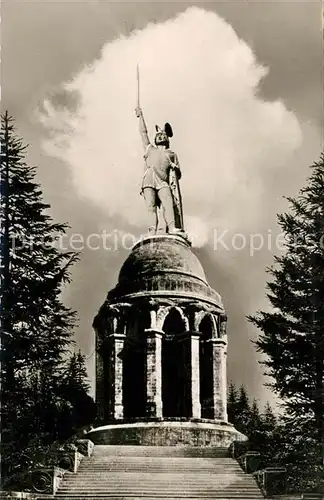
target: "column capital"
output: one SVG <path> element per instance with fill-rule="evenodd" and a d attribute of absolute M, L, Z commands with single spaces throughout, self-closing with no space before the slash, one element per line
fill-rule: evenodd
<path fill-rule="evenodd" d="M 180 334 L 177 334 L 174 338 L 178 340 L 179 341 L 183 341 L 193 339 L 199 339 L 201 335 L 201 333 L 196 331 L 187 331 Z"/>
<path fill-rule="evenodd" d="M 200 338 L 202 334 L 200 331 L 193 331 L 195 330 L 187 332 L 188 336 L 188 337 L 195 338 Z"/>
<path fill-rule="evenodd" d="M 126 336 L 125 334 L 119 333 L 113 333 L 108 336 L 108 339 L 113 340 L 125 340 Z"/>
<path fill-rule="evenodd" d="M 165 333 L 161 330 L 152 328 L 148 328 L 144 330 L 144 334 L 145 333 L 147 337 L 158 337 L 162 338 L 164 334 Z"/>
<path fill-rule="evenodd" d="M 212 338 L 207 340 L 204 342 L 211 343 L 216 346 L 225 346 L 227 345 L 227 341 L 222 338 Z"/>
<path fill-rule="evenodd" d="M 150 310 L 152 310 L 156 311 L 160 308 L 162 304 L 157 300 L 153 298 L 150 298 L 146 304 Z"/>

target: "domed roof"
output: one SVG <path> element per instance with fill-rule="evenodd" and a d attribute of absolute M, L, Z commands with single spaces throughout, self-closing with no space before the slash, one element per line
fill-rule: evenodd
<path fill-rule="evenodd" d="M 147 237 L 137 243 L 124 263 L 120 271 L 118 285 L 108 293 L 108 299 L 113 301 L 141 296 L 177 296 L 202 299 L 222 308 L 222 302 L 220 296 L 208 284 L 203 268 L 197 256 L 193 253 L 189 242 L 183 236 L 164 234 Z"/>
<path fill-rule="evenodd" d="M 196 277 L 208 284 L 202 266 L 197 257 L 192 251 L 189 244 L 184 238 L 171 235 L 158 235 L 153 237 L 147 238 L 137 243 L 123 265 L 119 275 L 119 282 L 128 281 L 143 275 L 150 275 L 162 272 L 165 273 L 181 273 Z"/>

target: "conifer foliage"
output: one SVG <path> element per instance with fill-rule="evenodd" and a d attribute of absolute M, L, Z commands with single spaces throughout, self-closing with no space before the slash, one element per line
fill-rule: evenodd
<path fill-rule="evenodd" d="M 248 437 L 251 448 L 255 451 L 262 451 L 263 458 L 268 462 L 271 460 L 271 449 L 273 442 L 273 438 L 278 426 L 278 421 L 269 403 L 267 403 L 263 411 L 260 410 L 257 400 L 254 399 L 251 403 L 245 387 L 241 386 L 238 391 L 232 383 L 229 388 L 228 403 L 228 416 L 229 420 L 235 427 L 239 431 Z"/>
<path fill-rule="evenodd" d="M 313 165 L 306 186 L 302 188 L 296 198 L 288 198 L 290 205 L 290 211 L 277 217 L 285 237 L 286 245 L 285 253 L 275 258 L 275 264 L 269 271 L 272 278 L 268 285 L 268 297 L 273 310 L 262 311 L 248 319 L 261 330 L 256 345 L 259 351 L 266 355 L 265 366 L 272 381 L 271 385 L 283 403 L 287 423 L 286 430 L 290 429 L 290 448 L 296 455 L 298 448 L 304 455 L 303 460 L 307 462 L 307 454 L 312 454 L 308 461 L 312 461 L 315 453 L 317 457 L 317 466 L 323 465 L 324 455 L 324 276 L 324 155 Z"/>
<path fill-rule="evenodd" d="M 65 399 L 70 402 L 71 407 L 71 411 L 68 416 L 68 422 L 63 427 L 68 430 L 76 430 L 81 427 L 89 425 L 93 423 L 96 417 L 96 407 L 92 398 L 88 395 L 89 387 L 85 365 L 85 356 L 79 351 L 71 356 L 67 364 L 64 377 L 64 387 L 63 385 Z"/>
<path fill-rule="evenodd" d="M 73 403 L 66 395 L 66 361 L 71 347 L 73 330 L 76 321 L 75 314 L 61 302 L 62 286 L 70 281 L 70 266 L 79 259 L 77 253 L 60 251 L 56 240 L 66 232 L 67 224 L 54 223 L 48 212 L 49 206 L 43 202 L 41 189 L 35 180 L 36 170 L 25 162 L 26 147 L 16 133 L 13 119 L 6 113 L 1 116 L 1 200 L 0 205 L 1 227 L 1 387 L 2 403 L 1 407 L 2 435 L 2 474 L 6 475 L 19 461 L 19 454 L 36 437 L 49 441 L 59 438 L 62 432 L 60 425 L 62 415 L 73 408 Z M 86 394 L 86 386 L 79 389 Z M 81 370 L 82 358 L 77 368 Z"/>

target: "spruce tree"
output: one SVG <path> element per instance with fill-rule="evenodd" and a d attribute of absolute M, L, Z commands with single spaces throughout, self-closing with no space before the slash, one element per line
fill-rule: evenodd
<path fill-rule="evenodd" d="M 276 426 L 277 424 L 277 419 L 271 406 L 268 401 L 265 406 L 265 408 L 262 417 L 263 426 L 265 430 L 269 430 L 271 433 Z"/>
<path fill-rule="evenodd" d="M 258 440 L 260 434 L 261 426 L 261 417 L 259 408 L 258 403 L 256 399 L 254 399 L 251 406 L 247 431 L 247 435 L 248 435 L 252 443 Z"/>
<path fill-rule="evenodd" d="M 68 361 L 67 364 L 65 375 L 66 384 L 71 388 L 71 391 L 83 391 L 87 394 L 89 387 L 87 372 L 85 364 L 85 357 L 80 350 L 76 353 L 74 352 Z"/>
<path fill-rule="evenodd" d="M 227 409 L 229 422 L 233 424 L 235 427 L 237 420 L 237 402 L 238 396 L 237 391 L 235 386 L 232 382 L 229 387 L 227 405 Z"/>
<path fill-rule="evenodd" d="M 61 395 L 61 386 L 66 357 L 72 341 L 72 331 L 76 321 L 75 313 L 63 304 L 60 297 L 62 286 L 70 280 L 70 267 L 78 258 L 77 253 L 61 251 L 57 245 L 57 238 L 66 233 L 67 225 L 54 222 L 48 213 L 49 206 L 43 202 L 41 189 L 35 180 L 36 170 L 25 162 L 26 147 L 16 133 L 13 120 L 6 111 L 1 117 L 1 196 L 0 208 L 1 224 L 1 321 L 2 441 L 3 473 L 7 464 L 15 461 L 14 457 L 35 435 L 45 433 L 50 434 L 53 440 L 58 432 L 48 421 L 49 415 L 52 424 L 56 414 L 66 402 Z"/>
<path fill-rule="evenodd" d="M 324 344 L 323 340 L 324 322 L 324 157 L 322 153 L 319 161 L 314 164 L 306 185 L 296 198 L 288 198 L 290 205 L 290 212 L 279 215 L 278 220 L 284 234 L 286 243 L 286 252 L 275 258 L 275 264 L 268 270 L 272 278 L 267 285 L 269 291 L 268 297 L 273 310 L 260 312 L 249 318 L 261 331 L 256 344 L 259 351 L 266 355 L 265 365 L 267 374 L 271 377 L 271 385 L 282 401 L 291 425 L 297 429 L 301 438 L 315 440 L 318 447 L 318 456 L 323 461 L 324 439 Z"/>
<path fill-rule="evenodd" d="M 239 390 L 238 398 L 237 403 L 237 421 L 238 429 L 245 433 L 248 427 L 250 420 L 250 411 L 251 411 L 249 399 L 246 388 L 242 385 Z"/>
<path fill-rule="evenodd" d="M 90 389 L 85 362 L 85 356 L 81 354 L 81 350 L 71 356 L 67 363 L 64 380 L 64 391 L 65 399 L 71 403 L 72 411 L 69 416 L 69 425 L 66 421 L 62 427 L 65 432 L 70 428 L 70 433 L 83 427 L 87 427 L 94 422 L 96 415 L 96 406 L 92 398 L 88 395 L 89 387 Z"/>
<path fill-rule="evenodd" d="M 238 430 L 244 434 L 248 433 L 251 416 L 251 411 L 249 399 L 246 388 L 243 385 L 237 390 L 234 384 L 230 384 L 228 396 L 228 416 L 229 420 Z"/>

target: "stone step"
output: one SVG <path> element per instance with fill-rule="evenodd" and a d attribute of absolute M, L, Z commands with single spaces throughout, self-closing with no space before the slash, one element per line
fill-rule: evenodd
<path fill-rule="evenodd" d="M 258 486 L 247 482 L 233 482 L 231 483 L 223 481 L 225 482 L 209 483 L 187 483 L 186 485 L 182 484 L 160 484 L 144 482 L 132 484 L 131 483 L 113 482 L 101 482 L 100 486 L 94 483 L 80 483 L 76 484 L 66 483 L 60 488 L 60 491 L 75 490 L 93 489 L 106 491 L 108 487 L 111 490 L 115 490 L 120 488 L 124 490 L 127 489 L 133 489 L 135 490 L 139 488 L 143 490 L 146 489 L 162 490 L 169 489 L 181 489 L 184 491 L 190 489 L 209 489 L 207 490 L 216 489 L 214 490 L 223 489 L 248 489 L 257 490 Z"/>
<path fill-rule="evenodd" d="M 217 482 L 233 480 L 238 481 L 242 481 L 244 480 L 251 481 L 251 478 L 242 474 L 239 475 L 235 474 L 208 474 L 204 473 L 194 474 L 179 474 L 175 472 L 173 473 L 168 473 L 168 481 L 191 481 L 191 479 L 202 482 L 205 481 Z M 121 481 L 126 481 L 140 479 L 144 480 L 146 479 L 151 480 L 145 477 L 143 472 L 126 471 L 126 473 L 122 472 L 120 477 L 115 473 L 104 473 L 84 474 L 78 477 L 80 481 Z M 166 474 L 162 472 L 154 473 L 149 474 L 154 477 L 154 481 L 163 481 L 163 478 Z M 125 475 L 135 474 L 134 478 L 128 479 Z M 63 481 L 75 481 L 75 478 L 67 478 Z"/>
<path fill-rule="evenodd" d="M 208 491 L 224 489 L 229 490 L 249 490 L 260 491 L 254 481 L 238 480 L 232 480 L 231 477 L 219 482 L 217 481 L 189 481 L 182 480 L 171 482 L 165 477 L 163 481 L 159 480 L 144 480 L 140 479 L 129 481 L 115 480 L 95 482 L 82 481 L 68 482 L 64 481 L 59 491 L 65 492 L 75 490 L 82 491 L 86 490 L 107 491 L 108 488 L 110 492 L 116 490 L 119 492 L 120 490 L 124 491 L 129 490 L 134 491 L 138 490 L 143 491 L 149 490 L 160 491 L 180 490 L 184 492 L 188 490 L 193 491 L 193 490 Z"/>
<path fill-rule="evenodd" d="M 145 471 L 136 472 L 138 471 L 103 471 L 97 472 L 89 473 L 76 476 L 66 476 L 65 481 L 70 481 L 83 480 L 87 481 L 93 479 L 97 481 L 105 479 L 112 480 L 118 480 L 133 481 L 138 479 L 143 480 L 152 480 L 161 482 L 167 480 L 173 482 L 181 480 L 198 480 L 215 482 L 222 480 L 236 480 L 241 481 L 244 479 L 251 481 L 251 477 L 242 473 L 238 474 L 232 473 L 221 472 L 217 474 L 212 474 L 205 471 L 194 474 L 186 471 L 184 472 L 178 471 L 153 473 Z"/>
<path fill-rule="evenodd" d="M 201 472 L 205 471 L 209 473 L 220 473 L 226 470 L 226 473 L 243 473 L 242 469 L 231 465 L 225 466 L 209 466 L 199 465 L 184 467 L 186 466 L 175 466 L 170 463 L 170 466 L 154 464 L 145 466 L 141 464 L 136 465 L 108 463 L 102 464 L 94 464 L 87 467 L 84 466 L 78 470 L 83 473 L 87 471 L 91 472 L 98 471 L 107 471 L 105 472 L 114 471 L 124 471 L 129 470 L 129 471 L 150 472 L 154 471 L 161 472 L 175 472 L 180 471 L 185 472 L 187 471 L 188 473 Z"/>
<path fill-rule="evenodd" d="M 82 489 L 87 488 L 105 488 L 110 487 L 114 488 L 119 487 L 138 487 L 170 488 L 174 488 L 179 486 L 178 482 L 158 481 L 139 481 L 135 483 L 130 481 L 114 480 L 100 480 L 100 483 L 95 481 L 87 481 L 75 483 L 66 481 L 61 485 L 61 489 L 71 488 L 75 489 L 76 488 Z M 209 488 L 209 489 L 222 487 L 222 488 L 235 486 L 235 488 L 259 488 L 252 482 L 244 479 L 237 481 L 223 479 L 222 481 L 187 481 L 186 485 L 179 483 L 183 489 L 190 488 Z"/>
<path fill-rule="evenodd" d="M 211 500 L 261 500 L 263 497 L 253 477 L 245 474 L 236 461 L 228 456 L 228 450 L 222 450 L 223 456 L 215 456 L 215 451 L 211 449 L 205 454 L 206 449 L 193 449 L 172 447 L 95 445 L 93 456 L 84 458 L 76 474 L 69 474 L 65 476 L 57 493 L 54 498 L 64 500 L 99 499 L 134 500 L 139 499 L 154 500 L 177 500 L 181 499 L 192 500 L 200 499 Z M 39 500 L 44 497 L 39 496 Z"/>
<path fill-rule="evenodd" d="M 216 474 L 224 472 L 229 473 L 235 473 L 244 474 L 242 470 L 233 466 L 223 467 L 206 467 L 202 466 L 190 467 L 170 467 L 154 465 L 144 467 L 139 464 L 138 466 L 134 465 L 130 466 L 124 465 L 117 465 L 112 463 L 110 464 L 102 464 L 90 466 L 88 468 L 84 467 L 80 468 L 79 471 L 81 473 L 104 472 L 120 472 L 124 471 L 151 472 L 151 473 L 155 472 L 159 473 L 172 472 L 170 473 L 183 472 L 194 473 L 207 472 L 211 474 L 215 473 Z"/>
<path fill-rule="evenodd" d="M 100 466 L 109 466 L 109 465 L 130 467 L 136 465 L 144 468 L 153 466 L 160 467 L 176 468 L 180 467 L 190 469 L 205 467 L 209 469 L 217 468 L 232 467 L 238 469 L 239 467 L 238 463 L 233 460 L 225 462 L 218 462 L 213 459 L 183 459 L 183 461 L 171 459 L 148 459 L 145 461 L 141 459 L 132 461 L 111 458 L 109 459 L 96 459 L 94 456 L 89 459 L 83 459 L 79 467 L 83 469 L 87 467 Z"/>
<path fill-rule="evenodd" d="M 108 481 L 106 482 L 100 482 L 100 484 L 86 482 L 82 483 L 64 483 L 59 490 L 66 490 L 67 488 L 74 489 L 81 489 L 90 488 L 99 489 L 114 488 L 112 489 L 121 488 L 125 489 L 130 488 L 152 488 L 156 489 L 175 488 L 181 488 L 184 490 L 194 488 L 206 488 L 210 489 L 213 488 L 217 489 L 222 488 L 247 488 L 258 489 L 257 485 L 252 484 L 248 482 L 238 481 L 228 482 L 230 481 L 214 482 L 193 482 L 185 484 L 171 483 L 144 482 L 144 481 L 133 483 Z"/>
<path fill-rule="evenodd" d="M 115 455 L 111 454 L 105 455 L 102 453 L 98 453 L 95 450 L 91 456 L 91 459 L 100 460 L 118 460 L 123 461 L 134 462 L 139 460 L 145 462 L 149 460 L 161 461 L 165 461 L 174 460 L 175 462 L 184 463 L 196 462 L 198 460 L 202 460 L 205 462 L 211 462 L 222 464 L 231 463 L 236 461 L 230 457 L 182 457 L 170 455 L 171 456 L 149 455 L 140 455 L 137 457 L 130 455 Z"/>
<path fill-rule="evenodd" d="M 140 490 L 128 491 L 130 490 L 108 491 L 90 490 L 85 492 L 83 491 L 65 492 L 63 491 L 56 494 L 56 498 L 60 498 L 66 496 L 73 496 L 76 498 L 80 498 L 90 496 L 95 496 L 99 497 L 101 495 L 120 497 L 137 497 L 144 496 L 142 497 L 173 498 L 186 498 L 194 496 L 202 498 L 214 498 L 228 496 L 229 498 L 233 497 L 240 498 L 245 496 L 250 499 L 255 498 L 263 498 L 260 491 L 241 490 L 215 491 L 203 491 L 199 490 L 187 491 L 179 491 L 175 490 L 165 491 L 145 490 L 145 491 Z"/>
<path fill-rule="evenodd" d="M 250 500 L 255 499 L 262 500 L 263 498 L 260 492 L 252 492 L 248 490 L 246 492 L 238 491 L 214 491 L 210 492 L 202 491 L 194 491 L 189 492 L 175 491 L 131 491 L 119 491 L 107 492 L 94 490 L 94 491 L 81 492 L 79 491 L 73 493 L 69 492 L 63 492 L 56 495 L 55 498 L 59 498 L 72 497 L 80 499 L 81 498 L 88 498 L 88 496 L 92 496 L 96 498 L 109 497 L 123 498 L 140 497 L 147 498 L 145 497 L 158 498 L 188 498 L 195 497 L 207 499 L 216 498 L 221 498 L 225 495 L 230 498 L 237 498 L 239 499 L 246 498 Z"/>
<path fill-rule="evenodd" d="M 157 471 L 161 472 L 178 471 L 186 471 L 191 472 L 206 470 L 217 473 L 225 470 L 228 472 L 242 472 L 241 468 L 235 460 L 229 458 L 220 460 L 213 458 L 177 458 L 155 457 L 141 457 L 137 458 L 133 457 L 99 457 L 93 456 L 90 458 L 85 458 L 81 463 L 79 470 L 81 472 L 92 472 L 96 470 L 108 471 L 109 470 L 127 470 L 146 471 L 150 472 Z"/>
<path fill-rule="evenodd" d="M 104 477 L 106 475 L 127 473 L 131 474 L 132 473 L 143 474 L 147 473 L 152 474 L 192 474 L 196 475 L 201 474 L 208 474 L 214 477 L 224 474 L 226 475 L 245 476 L 244 472 L 233 468 L 226 471 L 220 468 L 216 469 L 197 468 L 187 469 L 180 467 L 175 470 L 170 470 L 165 468 L 159 467 L 116 467 L 107 465 L 105 466 L 94 467 L 87 469 L 82 469 L 79 473 L 88 477 L 94 474 Z"/>
<path fill-rule="evenodd" d="M 190 495 L 195 493 L 206 494 L 219 493 L 246 492 L 254 493 L 260 496 L 260 492 L 258 488 L 250 485 L 240 485 L 242 486 L 234 485 L 231 486 L 227 485 L 211 485 L 207 486 L 197 485 L 189 485 L 185 488 L 177 485 L 160 487 L 152 485 L 134 485 L 133 487 L 130 485 L 114 485 L 108 484 L 101 487 L 96 487 L 92 485 L 75 487 L 68 486 L 61 488 L 57 494 L 65 494 L 95 492 L 101 493 L 120 494 L 121 492 L 131 494 L 158 493 L 169 494 L 173 493 Z"/>
<path fill-rule="evenodd" d="M 259 489 L 254 481 L 250 482 L 246 481 L 230 481 L 220 483 L 214 482 L 191 483 L 187 482 L 174 483 L 162 482 L 158 481 L 154 482 L 141 481 L 133 482 L 100 482 L 100 486 L 97 482 L 93 484 L 76 482 L 75 484 L 65 483 L 61 486 L 58 495 L 75 493 L 78 494 L 91 492 L 101 493 L 137 495 L 144 494 L 184 495 L 195 495 L 199 494 L 204 496 L 216 493 L 228 494 L 237 493 L 244 493 L 248 492 L 261 498 Z"/>
<path fill-rule="evenodd" d="M 212 482 L 219 481 L 223 478 L 229 480 L 241 480 L 245 478 L 250 481 L 253 480 L 250 476 L 241 472 L 222 471 L 215 473 L 206 470 L 198 471 L 178 470 L 151 472 L 153 471 L 143 470 L 138 471 L 130 470 L 126 471 L 122 470 L 106 471 L 108 470 L 100 471 L 89 471 L 82 473 L 79 471 L 77 475 L 66 475 L 64 480 L 74 481 L 86 479 L 87 481 L 93 477 L 97 480 L 107 479 L 111 478 L 115 480 L 119 479 L 123 479 L 132 481 L 137 479 L 146 480 L 155 480 L 161 482 L 166 478 L 170 481 L 188 480 L 200 478 L 205 481 L 209 478 Z"/>
<path fill-rule="evenodd" d="M 95 500 L 99 499 L 102 500 L 108 499 L 113 500 L 139 500 L 144 498 L 148 500 L 162 499 L 175 500 L 183 499 L 190 500 L 197 500 L 202 498 L 210 500 L 216 499 L 219 500 L 262 500 L 264 497 L 260 494 L 252 494 L 249 492 L 241 492 L 235 493 L 213 492 L 203 496 L 200 494 L 195 494 L 183 495 L 180 493 L 175 495 L 171 495 L 163 493 L 157 494 L 126 494 L 122 493 L 118 494 L 114 493 L 104 493 L 100 494 L 96 493 L 82 493 L 81 497 L 79 493 L 73 494 L 68 494 L 64 495 L 58 494 L 52 497 L 46 496 L 41 496 L 37 497 L 37 500 L 45 500 L 51 498 L 65 500 L 78 500 L 82 499 Z"/>
<path fill-rule="evenodd" d="M 162 500 L 166 498 L 169 500 L 178 500 L 184 498 L 187 500 L 199 500 L 202 498 L 200 495 L 196 496 L 166 496 L 164 494 L 159 496 L 155 495 L 154 496 L 138 495 L 140 496 L 132 495 L 127 495 L 117 496 L 114 494 L 104 493 L 100 495 L 89 493 L 90 494 L 74 495 L 52 495 L 40 496 L 36 497 L 36 500 L 54 500 L 58 498 L 61 500 L 80 500 L 84 499 L 89 500 L 141 500 L 144 498 L 147 500 L 156 500 L 157 498 Z M 224 496 L 224 493 L 220 495 L 210 494 L 207 498 L 210 500 L 218 499 L 216 500 L 250 500 L 254 499 L 262 500 L 263 497 L 260 493 L 260 496 L 251 497 L 250 493 L 245 494 L 241 492 L 238 495 Z"/>
<path fill-rule="evenodd" d="M 164 463 L 183 464 L 187 466 L 198 463 L 211 464 L 227 465 L 228 464 L 238 464 L 235 460 L 231 458 L 226 458 L 194 457 L 189 457 L 185 458 L 181 457 L 174 457 L 142 456 L 138 457 L 122 456 L 98 456 L 95 452 L 89 459 L 88 463 L 94 462 L 95 463 L 104 463 L 113 461 L 117 463 Z"/>
<path fill-rule="evenodd" d="M 60 488 L 59 492 L 92 491 L 98 491 L 108 493 L 124 491 L 133 492 L 142 492 L 147 491 L 162 492 L 179 491 L 187 494 L 199 491 L 202 492 L 209 493 L 219 491 L 225 492 L 226 491 L 252 491 L 259 492 L 258 487 L 247 483 L 241 485 L 236 483 L 230 484 L 223 483 L 215 484 L 196 484 L 178 485 L 172 484 L 168 485 L 140 484 L 115 484 L 109 483 L 98 486 L 94 484 L 80 485 L 65 485 Z"/>
<path fill-rule="evenodd" d="M 113 469 L 115 470 L 138 469 L 143 471 L 155 469 L 164 472 L 182 470 L 190 472 L 204 470 L 210 472 L 224 471 L 225 470 L 231 472 L 243 472 L 239 465 L 233 464 L 219 465 L 221 464 L 188 464 L 187 466 L 184 464 L 165 464 L 153 463 L 143 464 L 140 462 L 137 464 L 117 463 L 112 460 L 105 462 L 88 462 L 83 464 L 82 463 L 78 470 L 83 472 L 96 470 L 109 470 Z"/>
<path fill-rule="evenodd" d="M 106 467 L 112 466 L 129 467 L 136 466 L 144 468 L 149 467 L 160 467 L 177 468 L 179 467 L 190 470 L 203 467 L 208 468 L 208 470 L 219 468 L 234 468 L 238 470 L 240 468 L 238 463 L 232 462 L 221 463 L 215 462 L 208 462 L 203 459 L 202 458 L 202 462 L 196 461 L 186 463 L 188 459 L 185 459 L 185 462 L 177 462 L 170 459 L 170 461 L 153 461 L 155 460 L 145 462 L 141 460 L 136 461 L 132 462 L 124 461 L 118 461 L 114 459 L 106 460 L 83 459 L 80 466 L 83 469 L 87 467 L 101 466 Z"/>

